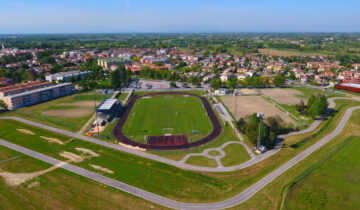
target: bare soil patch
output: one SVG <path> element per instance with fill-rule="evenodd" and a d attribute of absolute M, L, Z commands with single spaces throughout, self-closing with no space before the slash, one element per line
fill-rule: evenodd
<path fill-rule="evenodd" d="M 307 100 L 307 99 L 302 98 L 298 97 L 298 95 L 302 95 L 304 94 L 300 91 L 295 89 L 287 88 L 269 88 L 267 89 L 261 89 L 260 91 L 266 96 L 272 99 L 276 102 L 280 104 L 290 105 L 294 105 L 299 104 L 302 99 L 306 104 Z"/>
<path fill-rule="evenodd" d="M 77 101 L 73 103 L 62 103 L 56 104 L 59 106 L 72 106 L 87 107 L 94 107 L 94 101 Z M 101 102 L 99 101 L 95 102 L 97 103 L 97 105 Z"/>
<path fill-rule="evenodd" d="M 54 138 L 47 137 L 41 136 L 39 137 L 41 138 L 48 141 L 50 143 L 56 143 L 62 145 L 64 145 L 64 141 L 63 143 L 61 140 Z"/>
<path fill-rule="evenodd" d="M 254 95 L 258 94 L 256 90 L 257 89 L 249 89 L 243 88 L 245 89 L 239 89 L 240 92 L 244 95 Z"/>
<path fill-rule="evenodd" d="M 59 154 L 59 155 L 71 161 L 71 162 L 75 162 L 77 163 L 82 162 L 85 158 L 83 157 L 70 152 L 69 152 L 64 151 Z"/>
<path fill-rule="evenodd" d="M 21 133 L 31 135 L 35 135 L 35 133 L 29 130 L 25 129 L 17 129 L 17 131 L 19 131 Z"/>
<path fill-rule="evenodd" d="M 287 114 L 283 112 L 278 109 L 272 104 L 267 101 L 260 96 L 238 96 L 237 99 L 237 105 L 236 109 L 237 109 L 236 119 L 238 119 L 247 115 L 260 112 L 264 113 L 266 117 L 278 115 L 287 123 L 295 123 Z M 235 106 L 234 102 L 235 98 L 232 96 L 223 96 L 221 98 L 225 104 L 229 109 L 232 113 L 234 116 L 235 114 Z"/>
<path fill-rule="evenodd" d="M 101 167 L 102 166 L 94 165 L 90 164 L 91 167 L 95 169 L 106 173 L 113 174 L 115 173 L 109 169 Z"/>
<path fill-rule="evenodd" d="M 63 165 L 67 163 L 63 162 L 41 171 L 40 171 L 29 173 L 13 173 L 5 171 L 2 171 L 0 168 L 0 176 L 4 178 L 6 183 L 11 186 L 17 186 L 39 176 L 54 170 Z"/>
<path fill-rule="evenodd" d="M 75 148 L 76 150 L 85 154 L 87 154 L 91 156 L 92 157 L 99 157 L 100 155 L 89 149 L 83 148 Z"/>
<path fill-rule="evenodd" d="M 66 118 L 79 118 L 87 116 L 92 113 L 93 110 L 88 108 L 73 108 L 75 109 L 59 110 L 50 110 L 42 112 L 42 115 L 47 116 L 57 117 Z"/>

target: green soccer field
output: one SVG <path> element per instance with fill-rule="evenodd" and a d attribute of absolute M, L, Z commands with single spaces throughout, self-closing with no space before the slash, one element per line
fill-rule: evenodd
<path fill-rule="evenodd" d="M 200 99 L 192 96 L 176 95 L 162 95 L 160 96 L 152 96 L 148 98 L 144 97 L 137 100 L 127 119 L 123 128 L 123 131 L 126 136 L 131 139 L 142 143 L 146 143 L 146 136 L 155 136 L 169 134 L 175 135 L 182 134 L 187 134 L 191 143 L 205 137 L 211 133 L 213 127 L 204 107 Z"/>

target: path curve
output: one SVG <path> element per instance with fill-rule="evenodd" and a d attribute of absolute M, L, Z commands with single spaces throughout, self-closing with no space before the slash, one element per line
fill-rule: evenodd
<path fill-rule="evenodd" d="M 254 158 L 248 161 L 238 165 L 218 168 L 214 167 L 209 167 L 197 166 L 185 163 L 181 161 L 177 161 L 163 157 L 148 153 L 128 148 L 118 145 L 100 140 L 91 137 L 85 136 L 61 129 L 28 120 L 22 118 L 16 117 L 0 117 L 0 119 L 9 119 L 14 120 L 30 125 L 38 127 L 58 133 L 89 142 L 103 146 L 123 152 L 129 153 L 135 155 L 168 164 L 177 167 L 189 170 L 205 172 L 228 172 L 243 169 L 249 167 L 258 163 L 270 157 L 275 154 L 281 149 L 282 143 L 283 138 L 290 136 L 302 134 L 310 132 L 314 130 L 331 111 L 336 105 L 334 101 L 340 99 L 349 100 L 360 101 L 359 99 L 348 98 L 344 97 L 336 97 L 328 99 L 329 107 L 327 111 L 321 118 L 317 120 L 310 126 L 306 129 L 300 131 L 294 132 L 284 135 L 279 135 L 278 142 L 274 149 L 268 151 L 262 154 L 258 155 Z"/>
<path fill-rule="evenodd" d="M 335 137 L 342 131 L 354 110 L 360 109 L 360 105 L 356 107 L 352 107 L 347 109 L 343 117 L 334 131 L 317 142 L 266 176 L 234 197 L 223 201 L 211 203 L 188 203 L 175 201 L 138 188 L 101 175 L 76 166 L 68 164 L 61 166 L 64 169 L 104 184 L 129 193 L 150 201 L 170 208 L 179 209 L 223 209 L 232 207 L 240 204 L 246 201 L 272 181 L 304 159 Z M 0 139 L 0 145 L 4 146 L 30 156 L 54 165 L 60 163 L 61 161 L 25 148 Z M 334 98 L 329 101 L 330 106 L 335 106 L 334 100 L 339 99 L 345 99 L 343 98 Z"/>

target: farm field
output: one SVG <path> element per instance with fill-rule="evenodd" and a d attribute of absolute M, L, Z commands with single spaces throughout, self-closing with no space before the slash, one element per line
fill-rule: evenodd
<path fill-rule="evenodd" d="M 293 186 L 288 194 L 285 204 L 285 209 L 360 209 L 360 202 L 358 199 L 360 196 L 360 146 L 360 137 L 356 137 L 349 140 L 349 141 L 343 148 L 338 151 L 331 157 L 323 162 Z"/>
<path fill-rule="evenodd" d="M 262 48 L 264 49 L 258 49 L 259 53 L 262 54 L 272 56 L 299 56 L 303 55 L 308 56 L 326 56 L 331 55 L 334 53 L 324 52 L 309 52 L 303 51 L 305 52 L 294 50 L 287 49 L 281 50 L 283 49 L 277 49 L 269 48 L 271 49 L 266 49 Z"/>
<path fill-rule="evenodd" d="M 133 208 L 156 209 L 165 209 L 158 205 L 100 184 L 69 172 L 60 168 L 54 170 L 28 179 L 23 179 L 24 182 L 12 187 L 5 179 L 0 176 L 0 209 L 52 209 L 55 207 L 58 209 L 118 209 L 119 207 L 129 209 Z M 9 172 L 12 176 L 8 177 L 24 177 L 33 173 L 48 169 L 52 166 L 51 165 L 24 155 L 4 147 L 0 146 L 0 161 L 5 161 L 0 164 L 0 172 Z M 89 203 L 89 198 L 93 199 Z"/>
<path fill-rule="evenodd" d="M 221 99 L 231 112 L 237 119 L 244 117 L 247 115 L 260 112 L 264 113 L 266 117 L 271 116 L 279 115 L 284 121 L 286 123 L 292 123 L 296 122 L 292 119 L 285 113 L 276 108 L 275 106 L 264 99 L 260 96 L 240 96 L 236 97 L 237 99 L 237 104 L 236 111 L 237 109 L 236 117 L 235 114 L 235 97 L 231 96 L 222 96 Z"/>
<path fill-rule="evenodd" d="M 11 112 L 5 113 L 6 115 L 10 115 L 24 118 L 67 130 L 75 132 L 79 130 L 90 118 L 95 112 L 94 105 L 95 107 L 94 98 L 96 95 L 96 104 L 97 106 L 106 98 L 110 97 L 110 95 L 99 95 L 92 92 L 89 93 L 75 94 L 53 100 L 39 104 L 29 107 L 21 108 Z"/>
<path fill-rule="evenodd" d="M 290 105 L 294 105 L 299 104 L 302 99 L 306 105 L 307 101 L 307 98 L 301 97 L 305 95 L 302 94 L 304 93 L 299 90 L 292 88 L 269 88 L 265 89 L 259 89 L 265 96 L 270 98 L 276 102 L 280 104 Z"/>
<path fill-rule="evenodd" d="M 5 130 L 0 130 L 0 138 L 62 160 L 68 160 L 59 154 L 65 151 L 81 156 L 83 154 L 74 148 L 80 147 L 88 149 L 98 154 L 99 156 L 84 160 L 73 164 L 102 174 L 118 180 L 167 197 L 177 200 L 191 202 L 210 202 L 222 200 L 233 196 L 245 189 L 274 169 L 315 142 L 319 139 L 333 130 L 332 126 L 326 127 L 326 131 L 306 142 L 297 148 L 285 147 L 277 154 L 252 167 L 237 171 L 226 173 L 200 173 L 189 171 L 185 171 L 168 165 L 112 150 L 101 146 L 79 140 L 71 140 L 67 137 L 10 120 L 1 120 L 1 124 Z M 115 174 L 109 174 L 90 167 L 91 163 L 113 171 Z M 58 139 L 65 144 L 52 143 L 47 139 L 40 138 L 40 136 Z M 324 121 L 319 129 L 309 134 L 299 136 L 299 138 L 307 137 L 319 132 L 320 128 L 328 121 Z M 336 124 L 342 115 L 337 115 L 332 125 Z M 357 112 L 356 119 L 358 119 L 360 112 Z M 352 130 L 355 128 L 350 126 L 347 128 Z M 268 203 L 268 199 L 262 199 L 263 201 Z M 276 196 L 279 194 L 271 194 L 271 196 Z M 323 151 L 328 151 L 327 146 Z M 315 154 L 321 154 L 320 150 Z M 337 101 L 337 103 L 342 103 L 342 101 Z M 347 100 L 345 105 L 349 104 Z M 16 129 L 22 129 L 21 132 Z M 302 167 L 304 164 L 298 164 Z M 339 109 L 340 105 L 335 109 Z M 292 140 L 296 142 L 296 138 Z"/>
<path fill-rule="evenodd" d="M 137 100 L 128 117 L 123 128 L 123 132 L 127 137 L 142 143 L 146 143 L 146 136 L 160 136 L 168 134 L 176 135 L 183 134 L 187 134 L 190 142 L 196 141 L 209 135 L 213 128 L 210 120 L 205 110 L 201 101 L 197 97 L 178 95 L 163 95 L 159 96 L 144 97 Z"/>

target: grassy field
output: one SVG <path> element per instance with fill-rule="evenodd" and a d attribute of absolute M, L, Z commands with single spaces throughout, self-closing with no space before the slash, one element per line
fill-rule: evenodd
<path fill-rule="evenodd" d="M 256 194 L 250 199 L 244 203 L 240 205 L 233 208 L 234 209 L 244 208 L 245 209 L 278 209 L 280 206 L 280 202 L 283 196 L 283 191 L 287 185 L 306 170 L 307 170 L 314 165 L 314 163 L 318 161 L 334 151 L 336 149 L 350 136 L 360 136 L 360 131 L 358 128 L 360 125 L 360 111 L 355 111 L 349 120 L 342 132 L 335 138 L 330 141 L 322 147 L 301 162 L 301 164 L 298 164 L 290 169 L 265 187 Z M 326 129 L 327 131 L 318 136 L 313 139 L 309 139 L 307 143 L 310 141 L 314 142 L 314 140 L 318 139 L 326 135 L 335 128 L 339 120 L 337 120 L 343 116 L 343 111 L 340 111 L 338 115 L 335 118 L 334 122 Z M 290 147 L 286 147 L 279 151 L 283 154 L 290 152 L 294 153 L 300 148 L 294 149 Z M 341 104 L 335 109 L 339 109 L 340 106 L 350 102 L 351 101 L 338 100 L 335 102 Z M 351 103 L 351 105 L 345 105 L 347 108 L 354 105 L 356 104 Z M 292 141 L 296 139 L 293 138 L 288 140 Z M 344 106 L 341 110 L 345 110 Z M 266 160 L 263 164 L 266 164 Z M 314 132 L 316 133 L 318 129 Z M 316 187 L 317 185 L 313 186 Z"/>
<path fill-rule="evenodd" d="M 62 169 L 57 169 L 32 179 L 18 186 L 9 186 L 0 176 L 0 209 L 120 209 L 166 209 L 158 205 L 106 186 L 100 184 L 77 175 Z M 24 155 L 22 154 L 0 146 L 0 161 L 19 156 L 19 158 L 2 163 L 0 163 L 0 169 L 13 173 L 28 173 L 46 169 L 50 167 L 51 165 Z M 91 202 L 88 201 L 91 197 Z"/>
<path fill-rule="evenodd" d="M 223 149 L 226 154 L 227 155 L 223 158 L 221 160 L 224 166 L 231 166 L 240 164 L 247 161 L 248 160 L 250 160 L 250 157 L 245 149 L 242 145 L 238 144 L 230 144 Z"/>
<path fill-rule="evenodd" d="M 52 126 L 71 131 L 76 132 L 88 121 L 95 111 L 94 106 L 94 102 L 95 92 L 76 94 L 60 98 L 39 104 L 30 107 L 26 107 L 18 109 L 14 111 L 4 113 L 0 115 L 8 115 L 20 117 Z M 100 95 L 96 94 L 96 104 L 98 105 L 106 98 L 111 96 L 109 95 Z"/>
<path fill-rule="evenodd" d="M 360 209 L 360 201 L 356 198 L 360 198 L 360 137 L 352 138 L 345 146 L 324 162 L 313 170 L 307 175 L 292 187 L 285 204 L 285 209 Z"/>
<path fill-rule="evenodd" d="M 118 100 L 122 101 L 121 102 L 125 100 L 128 95 L 128 93 L 122 93 L 118 96 Z"/>
<path fill-rule="evenodd" d="M 209 167 L 216 167 L 218 166 L 215 160 L 213 159 L 208 158 L 204 156 L 193 156 L 189 158 L 186 162 L 186 163 L 194 165 Z"/>
<path fill-rule="evenodd" d="M 294 148 L 285 145 L 281 151 L 260 163 L 245 169 L 237 171 L 225 173 L 202 173 L 187 171 L 164 164 L 123 153 L 89 143 L 78 140 L 74 140 L 64 145 L 52 144 L 39 137 L 38 135 L 60 139 L 62 142 L 67 142 L 69 138 L 40 129 L 25 125 L 9 120 L 0 122 L 3 128 L 0 132 L 0 138 L 34 150 L 59 159 L 64 160 L 58 153 L 66 151 L 78 154 L 80 153 L 73 148 L 80 147 L 89 149 L 99 154 L 100 156 L 74 164 L 92 171 L 97 171 L 89 167 L 90 163 L 102 166 L 116 172 L 113 174 L 103 174 L 105 175 L 163 196 L 181 201 L 192 202 L 212 202 L 226 199 L 232 197 L 248 187 L 302 151 L 310 146 L 333 130 L 342 116 L 346 108 L 357 104 L 352 104 L 347 101 L 335 101 L 344 106 L 338 105 L 336 109 L 339 111 L 331 125 L 326 127 L 326 131 L 322 132 L 319 136 L 314 135 L 325 125 L 327 121 L 323 122 L 320 127 L 310 134 L 299 135 L 297 138 L 293 137 L 285 140 L 287 145 L 295 143 L 306 137 L 315 136 L 298 147 Z M 337 142 L 342 139 L 342 135 L 327 144 L 304 161 L 294 167 L 266 187 L 245 203 L 241 205 L 241 208 L 254 209 L 276 208 L 280 198 L 282 187 L 300 173 L 317 158 L 330 151 L 333 145 L 332 142 Z M 356 112 L 350 121 L 343 133 L 353 135 L 360 132 L 358 128 L 359 122 L 360 112 Z M 18 128 L 31 130 L 35 135 L 24 134 L 17 131 Z M 221 144 L 221 140 L 217 142 L 213 141 L 213 146 Z M 196 151 L 201 151 L 204 147 L 198 147 Z M 223 136 L 225 142 L 230 139 Z M 222 132 L 227 135 L 232 132 Z M 230 126 L 224 126 L 225 129 Z"/>
<path fill-rule="evenodd" d="M 183 95 L 164 95 L 159 96 L 153 96 L 150 98 L 141 98 L 137 100 L 129 115 L 123 128 L 124 134 L 128 137 L 139 142 L 146 143 L 146 136 L 161 136 L 169 133 L 174 135 L 183 134 L 187 134 L 190 142 L 198 140 L 207 136 L 213 129 L 211 122 L 204 108 L 202 103 L 198 98 L 190 96 L 185 98 Z M 193 131 L 200 132 L 198 133 L 193 133 Z"/>

